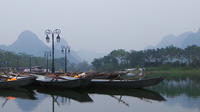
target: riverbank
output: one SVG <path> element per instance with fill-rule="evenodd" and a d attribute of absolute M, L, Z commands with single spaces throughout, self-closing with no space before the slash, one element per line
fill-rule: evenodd
<path fill-rule="evenodd" d="M 177 68 L 171 67 L 148 67 L 150 68 L 146 68 L 145 73 L 147 77 L 152 76 L 160 76 L 168 78 L 185 78 L 189 77 L 190 78 L 200 78 L 200 68 L 196 68 L 184 67 L 175 67 Z"/>

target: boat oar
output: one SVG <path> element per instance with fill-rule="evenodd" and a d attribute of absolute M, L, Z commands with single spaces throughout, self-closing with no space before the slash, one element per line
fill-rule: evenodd
<path fill-rule="evenodd" d="M 113 95 L 109 95 L 112 97 L 122 103 L 129 107 L 129 104 L 125 102 L 125 101 L 121 99 L 121 96 L 120 99 Z"/>
<path fill-rule="evenodd" d="M 4 72 L 4 76 L 5 75 L 8 77 L 6 78 L 10 78 L 8 74 L 9 73 Z"/>
<path fill-rule="evenodd" d="M 1 107 L 3 108 L 7 102 L 8 100 L 7 98 L 2 105 Z"/>
<path fill-rule="evenodd" d="M 52 77 L 52 80 L 51 81 L 57 80 L 56 81 L 59 79 L 65 80 L 69 80 L 70 79 L 61 78 L 63 77 L 55 76 L 57 77 Z"/>
<path fill-rule="evenodd" d="M 57 95 L 55 99 L 54 95 L 51 95 L 53 100 L 53 102 L 55 102 L 59 107 L 60 105 L 58 101 L 57 102 L 58 97 Z"/>
<path fill-rule="evenodd" d="M 55 78 L 59 79 L 68 80 L 70 79 L 66 79 L 58 76 Z"/>
<path fill-rule="evenodd" d="M 141 99 L 147 102 L 151 103 L 153 102 L 149 100 L 144 98 L 145 99 Z"/>
<path fill-rule="evenodd" d="M 6 99 L 2 105 L 2 107 L 4 107 L 8 100 L 13 100 L 17 98 L 14 97 L 6 97 Z"/>
<path fill-rule="evenodd" d="M 110 81 L 112 81 L 121 77 L 120 76 L 119 74 L 118 76 L 114 78 L 109 80 Z"/>

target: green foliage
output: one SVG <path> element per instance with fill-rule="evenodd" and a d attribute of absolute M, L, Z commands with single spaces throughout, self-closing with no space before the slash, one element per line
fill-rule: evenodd
<path fill-rule="evenodd" d="M 94 67 L 95 67 L 97 71 L 113 71 L 118 69 L 122 69 L 126 68 L 129 64 L 128 55 L 129 57 L 129 52 L 126 51 L 122 49 L 118 49 L 120 50 L 115 50 L 110 53 L 109 55 L 105 56 L 102 58 L 98 59 L 94 59 L 94 61 L 92 63 Z"/>
<path fill-rule="evenodd" d="M 146 76 L 145 74 L 145 77 L 165 77 L 165 79 L 173 79 L 173 80 L 177 79 L 177 80 L 190 78 L 191 79 L 200 79 L 200 74 L 199 76 L 200 70 L 199 68 L 183 67 L 179 67 L 175 68 L 171 67 L 149 67 L 151 68 L 147 68 L 145 72 Z"/>
<path fill-rule="evenodd" d="M 5 67 L 11 67 L 15 68 L 20 67 L 29 67 L 30 63 L 30 59 L 31 57 L 32 66 L 44 66 L 44 59 L 41 57 L 36 57 L 28 55 L 22 53 L 16 54 L 14 53 L 1 50 L 0 51 L 0 67 L 4 68 Z"/>
<path fill-rule="evenodd" d="M 163 66 L 164 68 L 171 67 L 197 67 L 195 68 L 200 67 L 200 47 L 193 45 L 195 46 L 190 46 L 184 49 L 173 47 L 175 46 L 170 46 L 165 48 L 151 49 L 139 51 L 135 51 L 133 50 L 129 52 L 126 51 L 122 49 L 112 51 L 111 53 L 106 56 L 103 57 L 98 59 L 94 59 L 94 60 L 92 63 L 94 67 L 97 71 L 111 71 L 118 70 L 126 68 L 141 67 L 158 67 Z"/>
<path fill-rule="evenodd" d="M 6 51 L 0 50 L 0 66 L 1 70 L 4 70 L 8 68 L 6 67 L 13 68 L 26 68 L 30 67 L 30 59 L 31 61 L 31 66 L 43 66 L 41 67 L 46 68 L 46 62 L 47 64 L 45 57 L 38 57 L 32 56 L 22 53 L 18 53 L 18 54 Z M 68 59 L 68 71 L 77 71 L 75 72 L 87 71 L 91 69 L 92 67 L 88 63 L 84 61 L 77 64 L 70 63 Z M 55 68 L 56 70 L 60 70 L 60 69 L 64 70 L 64 58 L 57 58 L 59 59 L 55 59 Z M 49 69 L 51 69 L 51 60 L 49 60 Z"/>

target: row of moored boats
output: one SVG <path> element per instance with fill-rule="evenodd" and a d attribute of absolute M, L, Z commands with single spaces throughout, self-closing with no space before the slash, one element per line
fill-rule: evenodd
<path fill-rule="evenodd" d="M 120 79 L 119 76 L 117 76 L 113 78 L 107 78 L 112 76 L 110 75 L 106 75 L 103 77 L 99 78 L 99 77 L 89 77 L 85 77 L 87 76 L 83 74 L 77 75 L 70 75 L 70 76 L 66 74 L 50 74 L 46 75 L 30 74 L 14 74 L 8 73 L 10 74 L 4 74 L 0 75 L 0 88 L 15 88 L 20 87 L 27 86 L 32 84 L 37 85 L 41 87 L 60 88 L 76 88 L 93 87 L 97 87 L 116 88 L 143 88 L 155 85 L 161 82 L 163 79 L 162 77 L 150 78 L 144 79 L 146 78 L 140 79 L 136 79 L 128 80 Z M 107 77 L 105 77 L 105 76 L 109 76 Z"/>

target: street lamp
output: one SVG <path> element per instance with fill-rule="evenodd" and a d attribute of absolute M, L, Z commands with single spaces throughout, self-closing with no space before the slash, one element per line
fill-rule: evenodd
<path fill-rule="evenodd" d="M 46 51 L 44 54 L 44 55 L 46 59 L 46 73 L 48 73 L 49 67 L 48 68 L 49 64 L 49 59 L 51 56 L 51 52 L 50 51 Z"/>
<path fill-rule="evenodd" d="M 67 54 L 70 53 L 70 46 L 62 46 L 62 48 L 61 52 L 65 54 L 65 73 L 67 73 Z"/>
<path fill-rule="evenodd" d="M 60 29 L 56 29 L 53 31 L 52 31 L 48 29 L 46 31 L 45 29 L 46 40 L 49 44 L 50 40 L 49 34 L 50 35 L 52 36 L 52 73 L 55 73 L 54 58 L 54 35 L 57 35 L 56 39 L 58 43 L 59 41 L 60 43 L 60 38 L 59 33 L 60 35 L 61 31 Z"/>

